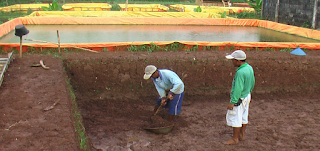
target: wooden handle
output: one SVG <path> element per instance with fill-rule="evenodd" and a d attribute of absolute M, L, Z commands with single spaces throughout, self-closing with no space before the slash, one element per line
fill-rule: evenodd
<path fill-rule="evenodd" d="M 162 106 L 159 106 L 157 110 L 154 115 L 154 116 L 161 110 Z"/>

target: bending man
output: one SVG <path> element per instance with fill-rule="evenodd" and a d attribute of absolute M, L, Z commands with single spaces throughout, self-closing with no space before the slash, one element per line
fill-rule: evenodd
<path fill-rule="evenodd" d="M 175 115 L 179 115 L 181 111 L 181 109 L 184 93 L 184 84 L 178 75 L 174 72 L 170 70 L 166 69 L 158 69 L 153 65 L 148 65 L 145 69 L 144 79 L 146 80 L 151 78 L 158 92 L 159 96 L 157 99 L 156 104 L 154 109 L 154 113 L 161 106 L 164 108 L 168 108 L 169 110 L 169 121 L 172 122 Z"/>

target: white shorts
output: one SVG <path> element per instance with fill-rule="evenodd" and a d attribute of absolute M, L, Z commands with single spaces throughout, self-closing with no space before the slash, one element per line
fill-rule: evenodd
<path fill-rule="evenodd" d="M 247 97 L 243 98 L 241 98 L 242 102 L 239 106 L 235 106 L 234 105 L 233 110 L 228 110 L 226 116 L 227 125 L 233 127 L 242 127 L 242 124 L 248 124 L 248 120 L 249 106 L 251 99 L 251 94 L 248 94 Z"/>

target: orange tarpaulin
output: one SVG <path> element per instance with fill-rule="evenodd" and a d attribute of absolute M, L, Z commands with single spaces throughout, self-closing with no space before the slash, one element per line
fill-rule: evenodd
<path fill-rule="evenodd" d="M 149 18 L 141 17 L 48 17 L 41 16 L 37 17 L 23 17 L 14 19 L 6 23 L 0 25 L 0 37 L 4 36 L 8 33 L 13 30 L 16 25 L 21 24 L 29 25 L 30 24 L 36 25 L 49 24 L 77 24 L 81 25 L 96 24 L 143 24 L 182 25 L 198 25 L 209 26 L 213 25 L 236 26 L 252 26 L 264 28 L 296 35 L 313 39 L 320 40 L 320 32 L 316 30 L 286 25 L 269 21 L 253 19 L 234 19 L 212 18 L 179 18 L 169 17 L 165 18 L 161 17 L 147 17 Z M 288 42 L 284 43 L 272 42 L 197 42 L 175 41 L 188 46 L 201 46 L 199 49 L 203 46 L 211 46 L 228 47 L 232 46 L 236 48 L 296 48 L 298 47 L 308 49 L 320 49 L 320 43 L 302 43 Z M 93 49 L 102 50 L 102 48 L 110 48 L 120 46 L 142 45 L 151 44 L 151 42 L 114 42 L 110 43 L 93 43 L 61 44 L 61 48 L 67 48 L 71 45 L 79 47 L 91 48 Z M 30 43 L 26 44 L 22 44 L 26 47 L 51 47 L 55 48 L 58 46 L 54 44 L 45 44 Z M 19 47 L 19 44 L 7 44 L 1 43 L 0 46 L 4 48 L 15 47 Z M 153 44 L 162 45 L 167 45 L 173 43 L 174 41 L 168 42 L 153 42 Z"/>
<path fill-rule="evenodd" d="M 23 24 L 20 18 L 15 18 L 17 19 L 14 19 L 8 22 L 4 23 L 0 25 L 0 38 L 2 37 L 11 31 L 15 30 L 15 26 L 21 24 Z"/>

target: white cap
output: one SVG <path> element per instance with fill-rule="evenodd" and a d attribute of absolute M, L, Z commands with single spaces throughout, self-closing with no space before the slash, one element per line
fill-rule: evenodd
<path fill-rule="evenodd" d="M 148 65 L 145 69 L 144 79 L 146 80 L 150 78 L 153 73 L 157 70 L 157 69 L 158 68 L 153 65 Z"/>
<path fill-rule="evenodd" d="M 241 50 L 237 50 L 235 51 L 230 55 L 224 56 L 228 59 L 232 59 L 241 60 L 246 60 L 246 56 L 245 52 L 244 52 Z"/>

